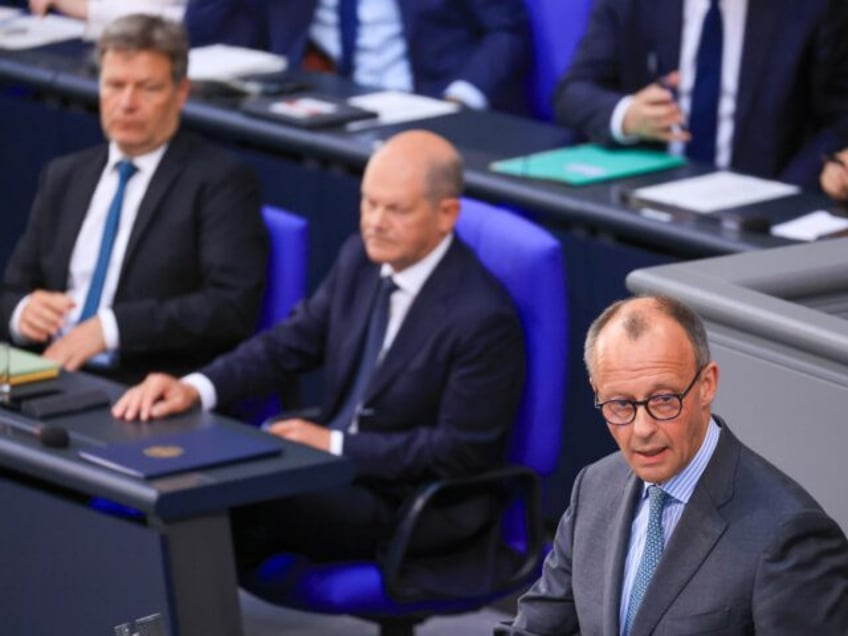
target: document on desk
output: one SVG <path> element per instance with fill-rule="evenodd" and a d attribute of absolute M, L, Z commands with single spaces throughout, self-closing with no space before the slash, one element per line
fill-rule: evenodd
<path fill-rule="evenodd" d="M 826 210 L 817 210 L 786 222 L 771 226 L 771 234 L 782 237 L 802 241 L 812 241 L 829 236 L 840 235 L 848 230 L 848 218 L 841 216 L 837 216 Z"/>
<path fill-rule="evenodd" d="M 490 167 L 493 171 L 518 176 L 564 182 L 570 185 L 578 186 L 678 167 L 686 163 L 685 158 L 660 151 L 640 148 L 607 148 L 597 144 L 582 144 L 493 162 Z"/>
<path fill-rule="evenodd" d="M 377 119 L 352 122 L 345 128 L 350 131 L 359 130 L 376 126 L 387 125 L 430 118 L 453 113 L 459 111 L 459 105 L 444 100 L 397 91 L 381 91 L 347 99 L 348 103 L 359 108 L 377 113 Z"/>
<path fill-rule="evenodd" d="M 18 15 L 10 15 L 0 14 L 0 48 L 15 50 L 33 48 L 62 41 L 82 38 L 85 31 L 85 21 L 50 14 L 42 17 L 22 13 Z"/>
<path fill-rule="evenodd" d="M 141 440 L 110 443 L 103 446 L 86 448 L 79 451 L 80 458 L 130 476 L 147 479 L 280 454 L 283 450 L 280 438 L 251 430 L 210 426 L 176 433 L 165 433 Z"/>
<path fill-rule="evenodd" d="M 659 206 L 706 214 L 797 194 L 801 190 L 796 186 L 776 181 L 738 174 L 727 171 L 718 171 L 705 175 L 677 180 L 633 190 L 630 196 L 633 205 Z"/>
<path fill-rule="evenodd" d="M 267 52 L 247 48 L 221 44 L 190 48 L 188 74 L 190 80 L 197 81 L 216 81 L 229 80 L 245 76 L 278 73 L 284 71 L 288 65 L 285 57 Z"/>

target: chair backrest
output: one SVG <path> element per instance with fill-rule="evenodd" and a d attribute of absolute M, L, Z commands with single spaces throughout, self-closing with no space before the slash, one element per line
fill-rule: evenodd
<path fill-rule="evenodd" d="M 522 324 L 527 355 L 527 373 L 524 391 L 510 445 L 510 461 L 530 467 L 543 476 L 553 471 L 559 456 L 564 413 L 565 376 L 567 363 L 567 318 L 564 265 L 561 244 L 549 233 L 531 222 L 503 209 L 479 201 L 464 198 L 456 232 L 476 253 L 486 267 L 502 282 L 514 301 Z"/>
<path fill-rule="evenodd" d="M 304 218 L 271 206 L 265 206 L 262 210 L 262 215 L 269 232 L 271 244 L 270 256 L 266 273 L 266 286 L 258 328 L 264 329 L 285 318 L 306 293 L 308 234 L 308 223 Z"/>
<path fill-rule="evenodd" d="M 529 77 L 528 91 L 534 116 L 546 120 L 553 120 L 553 111 L 551 104 L 552 94 L 558 80 L 570 63 L 575 50 L 585 30 L 593 0 L 524 0 L 530 21 L 534 52 L 534 65 Z"/>

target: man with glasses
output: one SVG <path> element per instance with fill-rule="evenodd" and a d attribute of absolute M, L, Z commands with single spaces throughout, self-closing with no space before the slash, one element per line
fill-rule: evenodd
<path fill-rule="evenodd" d="M 719 368 L 711 358 L 701 318 L 681 302 L 665 297 L 641 297 L 613 303 L 591 326 L 585 342 L 585 359 L 597 406 L 621 451 L 583 469 L 575 481 L 570 504 L 562 519 L 540 580 L 520 600 L 514 624 L 497 628 L 500 634 L 788 634 L 848 634 L 848 543 L 839 527 L 799 485 L 740 442 L 710 407 L 718 386 Z"/>

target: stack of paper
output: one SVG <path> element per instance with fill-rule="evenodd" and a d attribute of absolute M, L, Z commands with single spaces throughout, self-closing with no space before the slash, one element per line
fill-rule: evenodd
<path fill-rule="evenodd" d="M 378 125 L 387 125 L 430 118 L 456 112 L 460 108 L 457 104 L 434 98 L 397 91 L 383 91 L 350 98 L 347 103 L 365 110 L 377 113 L 377 119 L 368 121 L 349 123 L 348 131 Z"/>
<path fill-rule="evenodd" d="M 85 30 L 85 21 L 78 20 L 52 14 L 42 17 L 24 14 L 8 14 L 4 11 L 0 16 L 0 48 L 11 49 L 27 49 L 63 41 L 82 38 Z"/>
<path fill-rule="evenodd" d="M 288 65 L 285 57 L 271 53 L 247 48 L 219 44 L 193 48 L 189 51 L 189 60 L 188 77 L 194 81 L 218 81 L 253 75 L 277 73 L 284 71 Z"/>

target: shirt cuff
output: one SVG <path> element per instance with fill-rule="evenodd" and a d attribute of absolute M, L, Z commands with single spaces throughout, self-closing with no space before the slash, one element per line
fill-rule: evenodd
<path fill-rule="evenodd" d="M 31 293 L 22 298 L 16 306 L 9 323 L 9 331 L 12 341 L 16 344 L 29 344 L 30 341 L 20 332 L 20 321 L 25 307 L 31 297 Z"/>
<path fill-rule="evenodd" d="M 343 452 L 344 432 L 337 430 L 330 430 L 330 437 L 328 452 L 337 456 L 341 456 Z"/>
<path fill-rule="evenodd" d="M 114 351 L 118 349 L 120 344 L 119 330 L 114 312 L 109 308 L 99 309 L 97 314 L 100 321 L 102 333 L 107 351 Z"/>
<path fill-rule="evenodd" d="M 454 80 L 446 89 L 443 94 L 444 97 L 455 99 L 471 109 L 478 110 L 487 110 L 489 106 L 488 100 L 484 93 L 472 84 L 464 80 Z"/>
<path fill-rule="evenodd" d="M 200 397 L 201 408 L 205 411 L 211 411 L 217 404 L 217 393 L 213 383 L 205 375 L 195 372 L 185 376 L 180 380 L 193 387 L 198 393 Z"/>
<path fill-rule="evenodd" d="M 610 122 L 610 132 L 614 140 L 621 144 L 636 144 L 639 140 L 639 136 L 634 136 L 626 135 L 623 130 L 623 125 L 625 116 L 628 109 L 633 100 L 633 96 L 629 95 L 624 97 L 619 101 L 614 110 Z"/>

